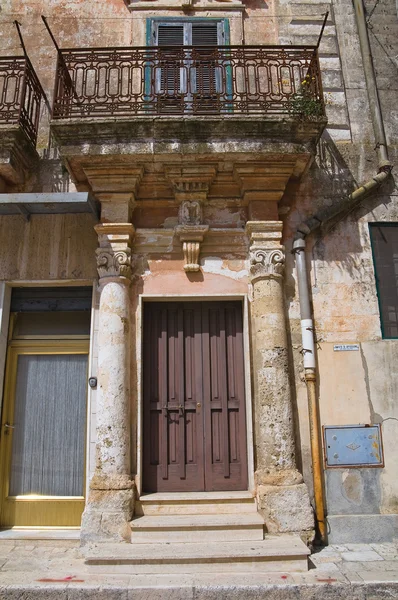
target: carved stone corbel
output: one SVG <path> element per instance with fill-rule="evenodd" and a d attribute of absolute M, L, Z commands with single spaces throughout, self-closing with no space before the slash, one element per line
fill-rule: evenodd
<path fill-rule="evenodd" d="M 195 272 L 199 271 L 200 267 L 199 263 L 200 249 L 201 242 L 203 242 L 204 236 L 209 229 L 209 225 L 180 225 L 176 227 L 175 232 L 183 246 L 184 264 L 184 270 L 187 272 Z"/>

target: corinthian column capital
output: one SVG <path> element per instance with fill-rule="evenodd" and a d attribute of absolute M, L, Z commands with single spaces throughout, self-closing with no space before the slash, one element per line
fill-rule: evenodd
<path fill-rule="evenodd" d="M 258 280 L 268 278 L 279 278 L 283 277 L 285 258 L 284 246 L 280 244 L 283 225 L 281 221 L 249 221 L 246 225 L 246 231 L 249 237 L 250 243 L 250 271 L 252 284 Z"/>
<path fill-rule="evenodd" d="M 130 280 L 132 275 L 132 266 L 131 247 L 135 232 L 134 226 L 130 223 L 104 223 L 94 226 L 99 238 L 99 247 L 96 251 L 97 268 L 100 280 L 100 283 L 110 279 L 118 279 L 126 282 Z"/>

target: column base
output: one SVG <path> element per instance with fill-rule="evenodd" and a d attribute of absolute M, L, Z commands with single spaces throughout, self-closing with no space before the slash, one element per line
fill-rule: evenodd
<path fill-rule="evenodd" d="M 315 527 L 313 510 L 311 506 L 307 487 L 305 483 L 300 483 L 292 485 L 259 485 L 257 489 L 257 494 L 258 508 L 263 517 L 268 533 L 277 533 L 294 532 L 300 534 L 306 541 L 310 541 L 314 538 Z"/>
<path fill-rule="evenodd" d="M 80 541 L 82 546 L 89 543 L 94 542 L 98 543 L 113 541 L 126 542 L 131 543 L 131 531 L 130 522 L 132 518 L 134 510 L 134 501 L 135 493 L 133 488 L 128 489 L 106 490 L 90 490 L 88 501 L 82 517 Z"/>

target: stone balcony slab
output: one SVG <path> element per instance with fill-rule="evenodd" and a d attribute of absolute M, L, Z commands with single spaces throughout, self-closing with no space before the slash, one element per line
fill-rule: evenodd
<path fill-rule="evenodd" d="M 14 185 L 23 184 L 33 171 L 39 160 L 38 154 L 30 141 L 24 132 L 18 124 L 0 124 L 0 181 L 2 178 L 6 185 Z"/>

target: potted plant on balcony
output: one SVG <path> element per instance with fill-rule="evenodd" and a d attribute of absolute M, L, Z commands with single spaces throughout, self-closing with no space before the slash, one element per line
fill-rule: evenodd
<path fill-rule="evenodd" d="M 318 120 L 324 116 L 324 110 L 323 103 L 317 95 L 315 89 L 315 85 L 316 78 L 308 74 L 301 82 L 300 89 L 291 96 L 289 110 L 290 114 L 302 120 Z"/>

